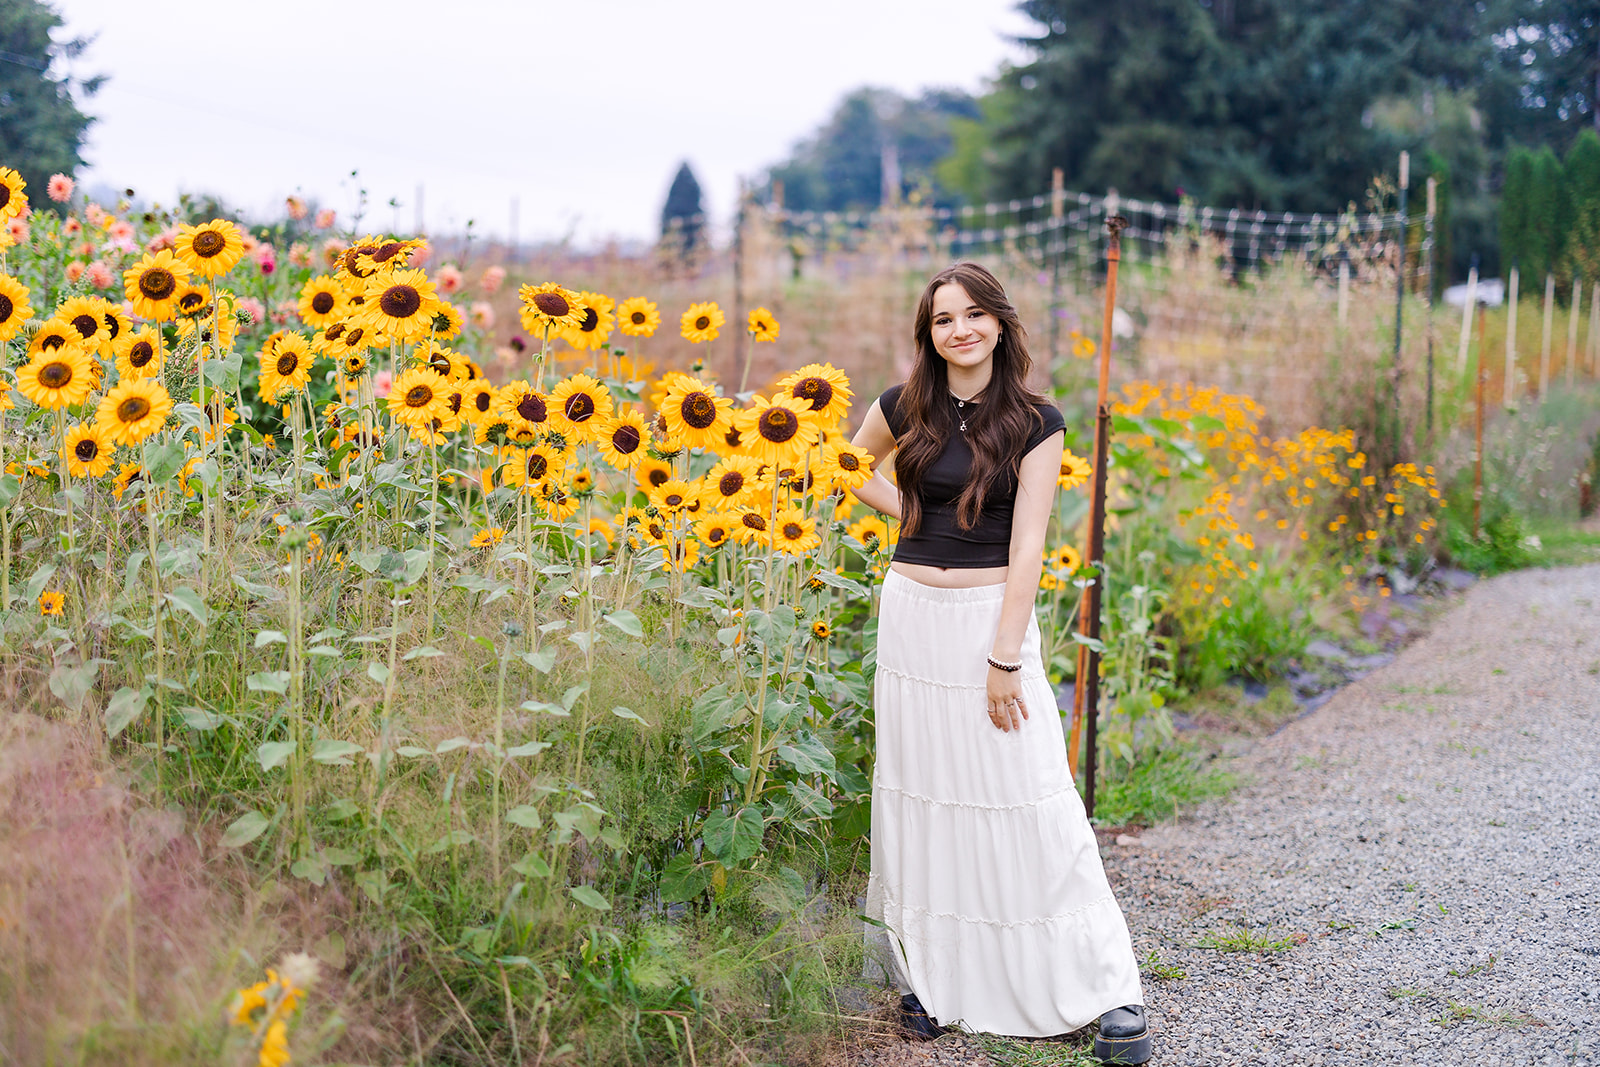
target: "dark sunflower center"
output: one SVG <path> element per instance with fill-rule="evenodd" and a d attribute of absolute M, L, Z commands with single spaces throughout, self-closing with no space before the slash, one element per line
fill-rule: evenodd
<path fill-rule="evenodd" d="M 731 426 L 725 435 L 725 441 L 729 447 L 735 448 L 739 447 L 741 440 L 740 430 Z"/>
<path fill-rule="evenodd" d="M 344 339 L 348 347 L 358 345 L 364 335 L 364 327 L 354 327 Z"/>
<path fill-rule="evenodd" d="M 825 379 L 814 377 L 808 377 L 797 383 L 792 391 L 795 398 L 809 400 L 813 411 L 822 410 L 831 402 L 834 394 L 833 386 Z"/>
<path fill-rule="evenodd" d="M 379 299 L 379 307 L 385 314 L 395 318 L 409 318 L 421 308 L 422 300 L 416 289 L 408 285 L 395 285 L 387 288 Z"/>
<path fill-rule="evenodd" d="M 719 544 L 727 537 L 727 529 L 720 527 L 713 527 L 708 530 L 707 541 L 713 545 Z"/>
<path fill-rule="evenodd" d="M 516 406 L 516 411 L 522 418 L 531 423 L 542 423 L 548 418 L 548 407 L 543 397 L 534 392 L 527 392 L 519 399 Z"/>
<path fill-rule="evenodd" d="M 323 315 L 327 314 L 334 308 L 336 301 L 332 293 L 324 290 L 316 293 L 311 299 L 311 308 L 316 314 Z"/>
<path fill-rule="evenodd" d="M 562 317 L 571 313 L 571 307 L 568 301 L 558 293 L 548 292 L 534 294 L 533 304 L 540 313 L 550 317 Z"/>
<path fill-rule="evenodd" d="M 100 447 L 96 439 L 90 437 L 81 439 L 74 445 L 74 454 L 81 463 L 90 463 L 99 455 Z"/>
<path fill-rule="evenodd" d="M 48 389 L 57 390 L 64 389 L 73 379 L 73 370 L 69 363 L 61 362 L 51 362 L 44 365 L 40 370 L 38 376 L 39 383 Z"/>
<path fill-rule="evenodd" d="M 426 406 L 432 402 L 434 395 L 432 388 L 425 384 L 417 384 L 409 389 L 404 398 L 406 406 L 414 408 L 420 408 Z"/>
<path fill-rule="evenodd" d="M 138 396 L 130 396 L 120 402 L 115 411 L 116 419 L 125 424 L 135 423 L 145 417 L 151 412 L 151 405 L 146 397 Z"/>
<path fill-rule="evenodd" d="M 0 292 L 0 323 L 8 322 L 14 312 L 15 306 L 10 297 Z M 3 206 L 3 200 L 0 200 L 0 206 Z M 0 188 L 5 188 L 1 184 Z"/>
<path fill-rule="evenodd" d="M 3 182 L 0 182 L 0 208 L 4 208 L 8 204 L 12 194 L 11 188 Z"/>
<path fill-rule="evenodd" d="M 837 459 L 837 463 L 840 468 L 844 470 L 854 472 L 860 470 L 860 461 L 858 457 L 850 452 L 840 453 Z"/>
<path fill-rule="evenodd" d="M 145 298 L 154 301 L 163 301 L 171 298 L 176 289 L 177 282 L 173 273 L 165 268 L 155 267 L 146 270 L 139 276 L 138 289 Z"/>
<path fill-rule="evenodd" d="M 652 487 L 658 487 L 665 483 L 670 477 L 670 471 L 662 469 L 652 469 L 648 475 L 648 479 Z"/>
<path fill-rule="evenodd" d="M 595 414 L 596 406 L 594 398 L 585 392 L 577 392 L 568 397 L 564 405 L 564 413 L 567 419 L 575 423 L 585 421 Z"/>
<path fill-rule="evenodd" d="M 720 494 L 725 497 L 733 497 L 743 490 L 745 482 L 745 477 L 740 471 L 729 471 L 721 476 L 718 482 L 718 489 Z"/>
<path fill-rule="evenodd" d="M 201 309 L 205 303 L 205 297 L 203 293 L 197 292 L 191 292 L 183 295 L 178 301 L 180 309 L 187 313 L 193 313 Z"/>
<path fill-rule="evenodd" d="M 644 312 L 635 310 L 630 317 L 631 323 L 636 326 L 643 326 L 647 321 L 647 317 Z"/>
<path fill-rule="evenodd" d="M 462 403 L 462 396 L 458 393 L 452 393 L 449 397 L 449 405 L 453 414 L 459 414 Z"/>
<path fill-rule="evenodd" d="M 741 521 L 746 528 L 760 532 L 764 532 L 767 527 L 765 519 L 757 513 L 753 512 L 747 512 L 742 516 Z"/>
<path fill-rule="evenodd" d="M 145 340 L 135 342 L 130 348 L 128 354 L 128 362 L 136 369 L 141 369 L 150 363 L 155 358 L 155 349 L 153 344 Z"/>
<path fill-rule="evenodd" d="M 435 353 L 429 362 L 430 366 L 442 375 L 447 376 L 451 373 L 452 367 L 449 358 L 441 353 Z"/>
<path fill-rule="evenodd" d="M 625 456 L 631 454 L 639 448 L 642 441 L 642 436 L 638 428 L 630 424 L 625 424 L 616 428 L 611 435 L 611 442 L 614 449 Z"/>
<path fill-rule="evenodd" d="M 328 326 L 324 331 L 324 338 L 328 341 L 333 341 L 338 339 L 346 330 L 346 324 L 342 323 L 335 323 Z"/>
<path fill-rule="evenodd" d="M 115 315 L 108 313 L 104 315 L 104 321 L 109 339 L 114 340 L 118 337 L 121 331 L 120 323 Z"/>
<path fill-rule="evenodd" d="M 686 424 L 697 430 L 704 430 L 716 422 L 717 410 L 713 398 L 706 393 L 697 391 L 686 395 L 680 406 L 681 416 Z"/>
<path fill-rule="evenodd" d="M 672 507 L 677 507 L 682 505 L 684 498 L 682 494 L 678 493 L 670 493 L 664 499 L 665 503 Z"/>
<path fill-rule="evenodd" d="M 346 356 L 344 363 L 344 369 L 348 375 L 357 375 L 365 368 L 366 362 L 363 356 L 357 355 Z"/>
<path fill-rule="evenodd" d="M 758 431 L 761 437 L 770 442 L 778 444 L 785 443 L 795 436 L 799 428 L 798 417 L 792 412 L 783 408 L 770 408 L 760 416 L 757 423 Z"/>
<path fill-rule="evenodd" d="M 529 477 L 537 480 L 544 478 L 549 468 L 549 462 L 546 456 L 539 453 L 533 453 L 528 457 L 526 468 Z"/>
<path fill-rule="evenodd" d="M 591 308 L 585 308 L 584 317 L 579 327 L 582 332 L 591 332 L 595 330 L 599 322 L 599 316 L 595 309 Z"/>
<path fill-rule="evenodd" d="M 651 537 L 657 540 L 662 540 L 665 536 L 665 530 L 663 526 L 656 522 L 647 523 L 647 529 Z"/>
<path fill-rule="evenodd" d="M 491 408 L 493 403 L 493 395 L 489 392 L 484 390 L 480 390 L 474 394 L 473 400 L 473 404 L 476 410 L 481 414 L 487 414 Z"/>
<path fill-rule="evenodd" d="M 799 524 L 794 522 L 790 522 L 783 525 L 782 532 L 786 540 L 798 540 L 802 537 L 804 532 L 803 527 Z"/>
<path fill-rule="evenodd" d="M 95 316 L 85 313 L 74 317 L 71 321 L 71 325 L 79 331 L 83 338 L 87 339 L 95 335 L 99 328 L 100 322 Z"/>
<path fill-rule="evenodd" d="M 284 378 L 294 374 L 298 366 L 298 355 L 292 352 L 280 355 L 277 359 L 275 365 L 278 374 Z"/>
<path fill-rule="evenodd" d="M 694 323 L 694 329 L 701 331 L 705 331 L 710 327 L 711 323 L 709 316 L 703 315 L 697 317 Z"/>
<path fill-rule="evenodd" d="M 226 247 L 226 239 L 218 232 L 214 230 L 202 230 L 194 236 L 192 247 L 195 254 L 204 258 L 210 258 L 222 253 Z"/>
<path fill-rule="evenodd" d="M 60 348 L 65 344 L 66 338 L 58 333 L 42 334 L 39 340 L 39 348 L 43 351 L 48 351 Z"/>
<path fill-rule="evenodd" d="M 387 242 L 371 253 L 371 258 L 378 263 L 385 263 L 404 250 L 404 244 L 400 242 Z"/>

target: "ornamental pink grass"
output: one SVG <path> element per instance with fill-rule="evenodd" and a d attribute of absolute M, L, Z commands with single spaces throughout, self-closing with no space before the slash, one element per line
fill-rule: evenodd
<path fill-rule="evenodd" d="M 70 199 L 75 187 L 75 183 L 73 179 L 64 174 L 56 173 L 49 178 L 47 185 L 47 194 L 50 199 L 57 202 L 64 202 Z"/>

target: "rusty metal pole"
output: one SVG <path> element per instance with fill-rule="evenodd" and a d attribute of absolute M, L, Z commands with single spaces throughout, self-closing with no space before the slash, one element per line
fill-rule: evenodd
<path fill-rule="evenodd" d="M 1105 220 L 1108 239 L 1106 292 L 1099 369 L 1096 436 L 1093 458 L 1093 489 L 1087 544 L 1083 559 L 1095 575 L 1082 600 L 1079 623 L 1081 635 L 1097 643 L 1101 635 L 1100 615 L 1104 578 L 1104 535 L 1109 437 L 1110 433 L 1109 378 L 1120 249 L 1120 233 L 1129 224 L 1124 216 L 1114 215 Z M 1075 776 L 1077 743 L 1081 731 L 1087 733 L 1085 806 L 1088 816 L 1094 815 L 1095 799 L 1100 655 L 1087 645 L 1080 645 L 1068 763 Z"/>
<path fill-rule="evenodd" d="M 1485 386 L 1485 369 L 1484 360 L 1486 340 L 1485 328 L 1486 320 L 1485 304 L 1479 303 L 1479 340 L 1476 373 L 1475 434 L 1475 467 L 1473 501 L 1473 539 L 1477 539 L 1481 526 L 1484 404 Z"/>

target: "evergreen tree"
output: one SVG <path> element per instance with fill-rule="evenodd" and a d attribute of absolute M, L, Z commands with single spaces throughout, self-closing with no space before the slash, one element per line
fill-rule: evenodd
<path fill-rule="evenodd" d="M 104 79 L 100 77 L 77 80 L 53 73 L 57 60 L 76 58 L 90 42 L 83 37 L 59 44 L 53 41 L 50 33 L 62 25 L 61 17 L 39 0 L 0 0 L 0 164 L 16 169 L 27 182 L 30 199 L 35 206 L 49 206 L 43 191 L 52 173 L 72 175 L 83 162 L 80 153 L 91 119 L 82 114 L 75 103 L 74 88 L 87 96 L 97 91 Z"/>
<path fill-rule="evenodd" d="M 1523 146 L 1513 145 L 1507 156 L 1500 208 L 1499 229 L 1500 253 L 1502 272 L 1508 276 L 1512 266 L 1528 271 L 1528 221 L 1529 199 L 1533 182 L 1533 153 Z"/>
<path fill-rule="evenodd" d="M 1546 144 L 1534 156 L 1528 193 L 1524 243 L 1525 264 L 1524 268 L 1530 283 L 1543 283 L 1546 272 L 1552 272 L 1560 261 L 1565 235 L 1562 225 L 1566 216 L 1564 172 L 1561 162 L 1550 147 Z"/>
<path fill-rule="evenodd" d="M 701 188 L 688 162 L 684 161 L 677 172 L 669 189 L 662 213 L 662 241 L 683 256 L 688 256 L 702 244 L 705 223 Z"/>
<path fill-rule="evenodd" d="M 1568 153 L 1565 162 L 1566 182 L 1571 223 L 1566 232 L 1566 250 L 1562 263 L 1562 274 L 1567 277 L 1580 273 L 1587 286 L 1600 281 L 1600 135 L 1590 128 L 1580 133 Z"/>

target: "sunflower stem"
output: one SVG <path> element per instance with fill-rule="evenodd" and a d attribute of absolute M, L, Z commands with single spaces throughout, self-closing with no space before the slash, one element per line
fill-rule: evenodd
<path fill-rule="evenodd" d="M 738 393 L 743 395 L 747 386 L 748 376 L 753 360 L 755 345 L 755 331 L 747 331 L 747 351 L 741 375 Z"/>
<path fill-rule="evenodd" d="M 291 546 L 289 563 L 290 571 L 289 595 L 290 603 L 289 663 L 290 681 L 290 717 L 291 741 L 294 745 L 291 768 L 291 786 L 293 809 L 293 836 L 297 841 L 305 834 L 305 743 L 303 716 L 303 684 L 302 671 L 303 621 L 302 584 L 304 552 L 303 531 L 297 530 Z"/>
<path fill-rule="evenodd" d="M 438 449 L 433 439 L 434 432 L 430 423 L 427 429 L 429 437 L 428 449 L 431 466 L 428 548 L 427 595 L 427 618 L 425 630 L 425 642 L 432 642 L 436 602 L 435 561 L 439 478 Z"/>
<path fill-rule="evenodd" d="M 163 768 L 165 742 L 164 719 L 164 644 L 161 614 L 161 589 L 157 551 L 157 513 L 155 488 L 148 475 L 149 468 L 147 458 L 143 456 L 145 473 L 143 481 L 142 496 L 145 509 L 151 579 L 150 583 L 155 664 L 154 715 L 156 732 L 155 773 L 157 806 L 161 805 L 164 797 Z"/>

